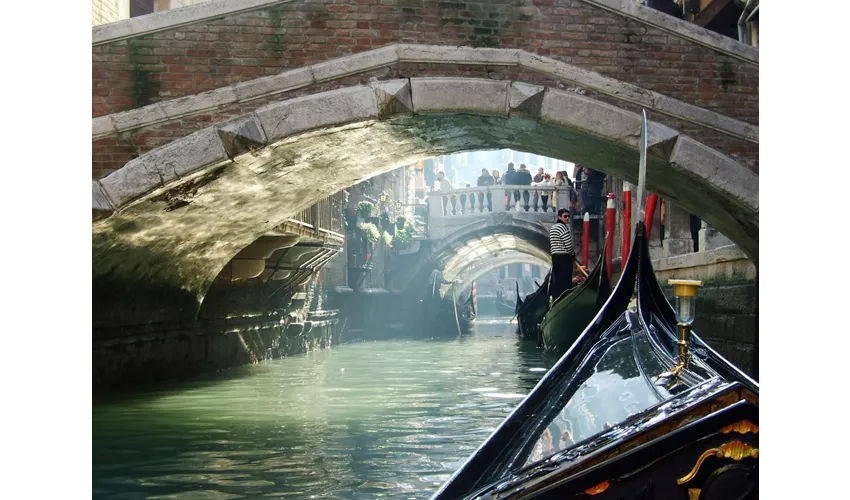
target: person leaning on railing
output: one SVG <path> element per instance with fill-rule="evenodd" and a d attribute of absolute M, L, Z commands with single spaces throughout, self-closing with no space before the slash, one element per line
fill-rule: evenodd
<path fill-rule="evenodd" d="M 496 179 L 489 172 L 486 168 L 482 168 L 482 175 L 477 178 L 477 187 L 485 187 L 494 186 L 496 183 Z M 492 195 L 489 190 L 486 193 L 488 211 L 492 211 Z M 478 197 L 479 207 L 483 207 L 484 192 L 479 192 Z"/>

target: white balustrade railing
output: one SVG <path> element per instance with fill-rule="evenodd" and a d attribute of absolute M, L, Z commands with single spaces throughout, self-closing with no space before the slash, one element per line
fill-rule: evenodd
<path fill-rule="evenodd" d="M 433 191 L 428 194 L 429 216 L 432 220 L 436 218 L 451 217 L 497 212 L 537 213 L 542 215 L 546 213 L 555 213 L 558 208 L 568 208 L 570 187 L 540 186 L 527 186 L 498 185 L 494 186 L 464 188 L 447 191 Z"/>

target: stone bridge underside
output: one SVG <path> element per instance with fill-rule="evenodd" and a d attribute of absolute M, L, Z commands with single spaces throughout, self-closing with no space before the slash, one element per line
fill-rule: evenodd
<path fill-rule="evenodd" d="M 539 237 L 540 235 L 528 234 L 520 232 L 496 232 L 492 234 L 482 234 L 451 245 L 443 252 L 444 258 L 440 259 L 445 279 L 453 281 L 457 278 L 461 279 L 461 284 L 446 286 L 445 290 L 448 296 L 452 295 L 451 287 L 455 285 L 457 297 L 468 292 L 473 282 L 489 272 L 506 265 L 519 263 L 537 265 L 546 269 L 552 265 L 548 249 L 548 240 Z"/>
<path fill-rule="evenodd" d="M 272 103 L 226 124 L 207 128 L 135 159 L 93 185 L 93 241 L 93 279 L 95 303 L 132 322 L 192 319 L 211 281 L 235 254 L 289 217 L 325 197 L 360 180 L 427 156 L 474 150 L 509 148 L 586 164 L 631 182 L 637 182 L 639 115 L 575 93 L 514 82 L 458 78 L 388 80 Z M 755 261 L 758 254 L 758 176 L 726 155 L 658 123 L 650 122 L 647 187 L 701 217 L 737 243 Z"/>

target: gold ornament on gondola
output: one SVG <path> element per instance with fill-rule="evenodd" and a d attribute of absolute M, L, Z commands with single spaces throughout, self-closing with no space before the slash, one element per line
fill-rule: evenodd
<path fill-rule="evenodd" d="M 736 432 L 740 434 L 754 433 L 758 435 L 759 429 L 758 425 L 753 424 L 748 420 L 743 420 L 735 423 L 721 428 L 720 433 L 727 434 L 731 432 Z"/>
<path fill-rule="evenodd" d="M 712 456 L 731 459 L 735 461 L 739 461 L 745 458 L 758 458 L 759 454 L 758 448 L 754 448 L 748 444 L 738 441 L 735 441 L 721 445 L 719 448 L 712 448 L 706 451 L 700 456 L 692 469 L 688 474 L 677 480 L 678 485 L 685 484 L 697 475 L 702 464 L 706 459 Z"/>
<path fill-rule="evenodd" d="M 690 360 L 689 345 L 690 347 L 690 326 L 693 322 L 695 318 L 695 301 L 698 287 L 703 285 L 703 281 L 693 280 L 676 280 L 670 279 L 667 283 L 673 286 L 675 298 L 675 308 L 678 330 L 678 363 L 671 370 L 660 375 L 659 378 L 674 378 L 678 376 L 682 370 L 686 368 Z"/>

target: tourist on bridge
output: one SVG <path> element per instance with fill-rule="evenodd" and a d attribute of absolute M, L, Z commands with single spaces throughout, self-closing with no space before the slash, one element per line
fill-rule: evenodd
<path fill-rule="evenodd" d="M 482 168 L 482 175 L 478 177 L 477 182 L 477 187 L 483 187 L 494 186 L 496 182 L 494 176 L 490 174 L 486 168 Z M 488 190 L 486 194 L 488 209 L 488 211 L 492 211 L 492 195 Z M 479 207 L 483 207 L 484 193 L 480 192 L 479 191 L 478 196 Z"/>
<path fill-rule="evenodd" d="M 481 187 L 486 186 L 491 186 L 495 185 L 495 179 L 486 168 L 482 168 L 482 174 L 478 177 L 477 182 L 477 186 Z"/>
<path fill-rule="evenodd" d="M 435 163 L 433 159 L 425 159 L 424 162 L 423 174 L 426 185 L 430 190 L 434 190 L 436 177 L 435 172 Z"/>
<path fill-rule="evenodd" d="M 492 175 L 494 179 L 494 185 L 501 185 L 502 183 L 502 179 L 500 175 L 500 173 L 498 169 L 493 169 L 492 174 Z"/>
<path fill-rule="evenodd" d="M 450 181 L 446 177 L 444 171 L 439 171 L 437 175 L 437 189 L 440 191 L 451 191 L 453 187 Z M 447 206 L 449 201 L 448 197 L 441 197 L 444 211 L 444 215 L 448 215 Z M 456 201 L 456 197 L 452 194 L 451 199 L 454 213 L 454 209 Z"/>
<path fill-rule="evenodd" d="M 439 171 L 437 175 L 438 187 L 439 191 L 452 191 L 453 187 L 450 181 L 446 177 L 445 173 L 443 171 Z"/>
<path fill-rule="evenodd" d="M 516 172 L 515 167 L 513 162 L 509 162 L 503 180 L 504 185 L 509 186 L 515 184 L 515 178 Z M 505 201 L 506 209 L 510 209 L 512 203 L 511 201 L 513 197 L 511 194 L 511 191 L 506 191 Z M 519 199 L 517 194 L 516 200 Z"/>
<path fill-rule="evenodd" d="M 514 180 L 517 185 L 525 185 L 527 186 L 532 184 L 533 178 L 530 172 L 525 164 L 521 164 L 519 169 L 514 176 Z M 522 190 L 523 206 L 526 212 L 528 211 L 530 194 L 528 190 Z M 516 202 L 518 202 L 520 196 L 519 191 L 516 191 L 514 197 Z"/>
<path fill-rule="evenodd" d="M 552 269 L 549 290 L 550 297 L 557 298 L 566 290 L 572 286 L 573 279 L 573 265 L 576 253 L 573 243 L 570 226 L 569 211 L 565 208 L 560 208 L 557 214 L 557 222 L 551 226 L 549 232 Z"/>
<path fill-rule="evenodd" d="M 543 209 L 545 212 L 548 201 L 548 191 L 533 191 L 532 205 L 534 208 L 535 212 L 538 211 L 538 200 L 543 200 Z M 544 168 L 540 167 L 538 170 L 537 174 L 534 175 L 532 185 L 535 186 L 543 186 L 550 185 L 549 175 L 544 173 Z"/>

